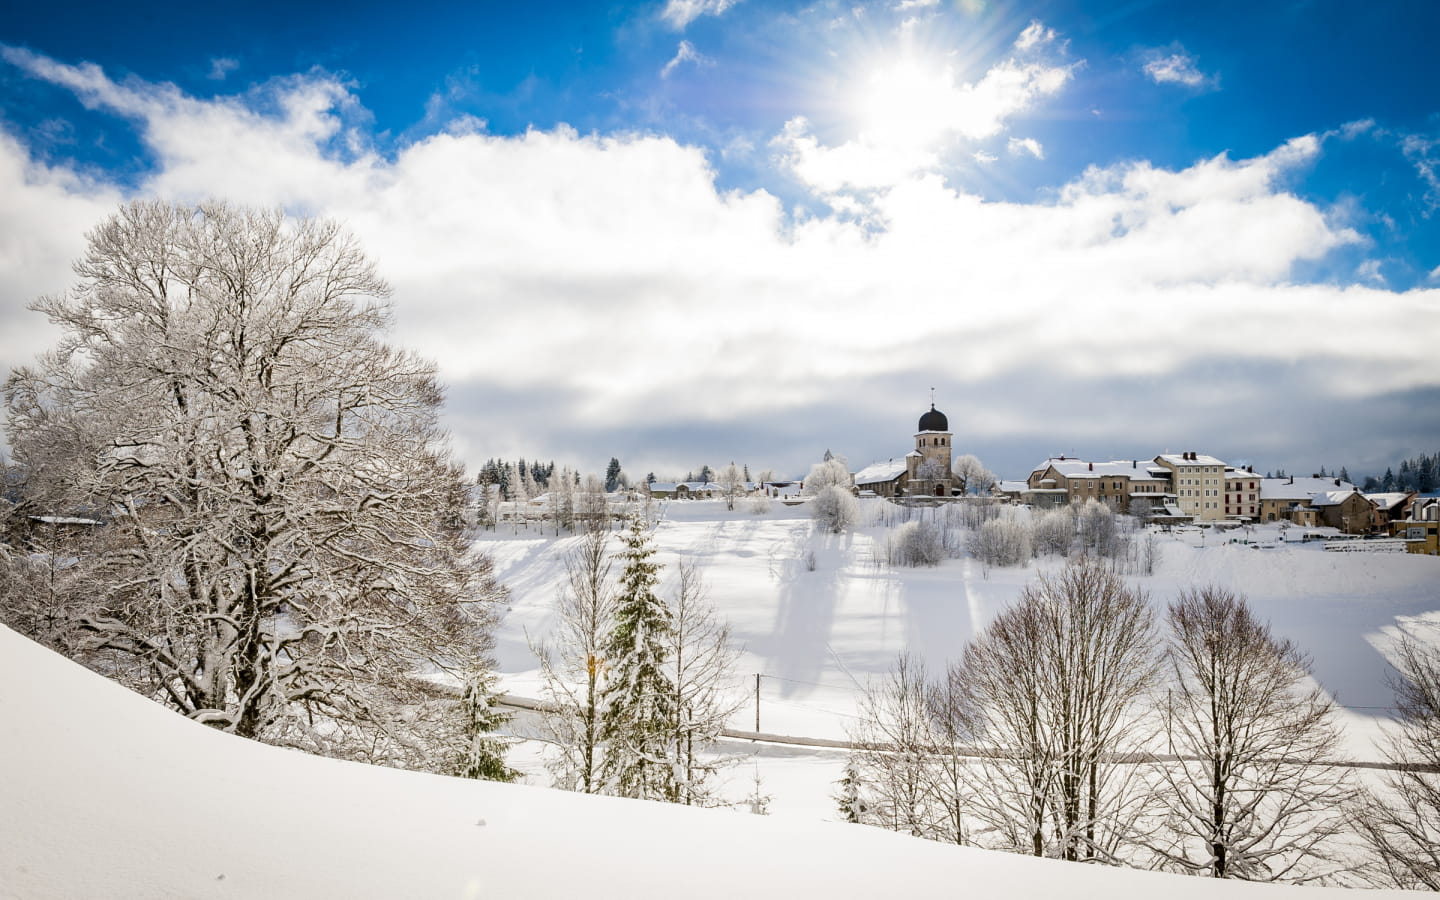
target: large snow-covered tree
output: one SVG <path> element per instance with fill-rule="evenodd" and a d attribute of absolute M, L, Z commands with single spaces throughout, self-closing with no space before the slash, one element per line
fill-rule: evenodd
<path fill-rule="evenodd" d="M 623 566 L 618 587 L 613 628 L 605 643 L 605 655 L 610 670 L 603 695 L 602 737 L 604 742 L 602 773 L 610 791 L 626 797 L 672 800 L 676 792 L 671 757 L 676 716 L 674 684 L 668 659 L 674 631 L 672 611 L 656 592 L 660 567 L 653 559 L 654 551 L 645 519 L 637 514 L 620 538 L 624 548 L 619 557 Z"/>
<path fill-rule="evenodd" d="M 1167 661 L 1172 680 L 1162 709 L 1169 742 L 1178 758 L 1160 768 L 1169 789 L 1161 791 L 1170 828 L 1156 832 L 1148 843 L 1159 852 L 1165 867 L 1221 878 L 1305 881 L 1344 869 L 1345 847 L 1336 837 L 1346 829 L 1345 808 L 1355 791 L 1346 778 L 1326 762 L 1334 755 L 1339 739 L 1332 702 L 1309 678 L 1304 657 L 1291 642 L 1275 637 L 1266 624 L 1256 619 L 1243 597 L 1214 586 L 1183 591 L 1167 612 L 1171 632 Z"/>
<path fill-rule="evenodd" d="M 443 396 L 432 365 L 386 343 L 388 288 L 354 240 L 335 223 L 211 203 L 193 207 L 137 201 L 91 231 L 73 290 L 34 303 L 62 330 L 62 341 L 35 365 L 15 371 L 5 384 L 9 439 L 25 476 L 27 503 L 39 511 L 82 511 L 104 522 L 75 553 L 84 563 L 85 590 L 73 593 L 60 613 L 75 654 L 198 721 L 237 734 L 378 761 L 443 767 L 424 721 L 445 719 L 416 671 L 459 668 L 486 654 L 498 591 L 485 559 L 471 555 L 462 535 L 466 485 L 436 420 Z"/>
<path fill-rule="evenodd" d="M 956 458 L 952 464 L 952 469 L 962 494 L 979 495 L 988 494 L 997 481 L 994 474 L 989 471 L 977 457 L 971 454 L 965 454 Z"/>

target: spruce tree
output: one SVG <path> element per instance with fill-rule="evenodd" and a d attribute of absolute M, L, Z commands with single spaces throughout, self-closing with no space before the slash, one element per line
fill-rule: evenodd
<path fill-rule="evenodd" d="M 843 776 L 837 781 L 838 791 L 834 796 L 841 821 L 858 824 L 864 822 L 865 805 L 861 798 L 861 778 L 856 761 L 852 758 L 847 761 Z"/>
<path fill-rule="evenodd" d="M 514 781 L 520 773 L 505 764 L 504 757 L 509 743 L 495 733 L 511 717 L 497 708 L 494 672 L 477 666 L 466 672 L 461 703 L 461 731 L 463 746 L 453 770 L 457 777 L 506 782 Z"/>
<path fill-rule="evenodd" d="M 607 493 L 612 493 L 618 489 L 622 470 L 618 458 L 612 457 L 610 460 L 605 473 L 605 489 Z"/>
<path fill-rule="evenodd" d="M 675 718 L 674 687 L 668 674 L 667 648 L 673 628 L 671 610 L 655 591 L 661 566 L 652 559 L 654 554 L 644 518 L 636 515 L 621 538 L 624 548 L 621 557 L 623 566 L 613 628 L 604 653 L 611 665 L 605 700 L 603 735 L 606 745 L 602 772 L 616 795 L 648 799 L 672 799 L 675 793 L 675 778 L 668 760 Z"/>

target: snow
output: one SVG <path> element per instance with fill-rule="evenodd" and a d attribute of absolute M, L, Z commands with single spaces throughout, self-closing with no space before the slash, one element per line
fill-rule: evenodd
<path fill-rule="evenodd" d="M 1228 465 L 1218 458 L 1198 453 L 1188 459 L 1182 454 L 1165 453 L 1154 458 L 1157 462 L 1162 460 L 1172 465 L 1179 466 L 1215 466 L 1224 467 Z"/>
<path fill-rule="evenodd" d="M 9 898 L 285 898 L 504 897 L 750 898 L 853 897 L 955 893 L 986 897 L 1060 896 L 1111 900 L 1340 897 L 1323 889 L 1259 885 L 1063 863 L 928 842 L 868 827 L 578 795 L 535 787 L 467 781 L 317 758 L 228 736 L 188 721 L 0 627 L 0 856 L 0 895 Z"/>
<path fill-rule="evenodd" d="M 1024 568 L 988 570 L 971 559 L 948 560 L 936 568 L 908 569 L 882 566 L 887 529 L 873 520 L 892 504 L 878 499 L 862 499 L 862 520 L 872 523 L 844 535 L 816 535 L 806 509 L 773 504 L 768 513 L 726 512 L 722 501 L 657 503 L 656 559 L 666 565 L 667 579 L 681 556 L 701 567 L 711 600 L 730 623 L 735 643 L 742 647 L 736 689 L 746 701 L 730 727 L 754 730 L 754 675 L 761 674 L 761 731 L 845 741 L 863 683 L 886 672 L 900 651 L 910 649 L 936 673 L 958 657 L 966 642 L 1012 601 L 1039 572 L 1061 565 L 1057 559 L 1039 559 Z M 1245 594 L 1259 615 L 1312 656 L 1315 678 L 1342 704 L 1359 708 L 1348 713 L 1348 752 L 1356 759 L 1378 759 L 1373 740 L 1392 700 L 1382 649 L 1396 623 L 1440 608 L 1440 558 L 1406 554 L 1325 554 L 1321 542 L 1300 543 L 1298 530 L 1271 524 L 1250 526 L 1217 536 L 1195 528 L 1157 535 L 1159 560 L 1154 576 L 1130 577 L 1161 609 L 1183 588 L 1219 583 Z M 526 641 L 549 633 L 553 599 L 563 579 L 563 557 L 578 539 L 548 537 L 503 526 L 480 545 L 495 558 L 498 576 L 510 589 L 510 611 L 499 630 L 497 654 L 505 689 L 522 697 L 538 696 L 538 667 Z M 802 797 L 772 783 L 763 758 L 759 764 L 779 812 L 823 818 L 834 809 L 827 784 L 796 786 Z M 838 774 L 844 758 L 821 756 L 815 761 Z M 809 551 L 816 557 L 813 572 L 804 561 Z"/>

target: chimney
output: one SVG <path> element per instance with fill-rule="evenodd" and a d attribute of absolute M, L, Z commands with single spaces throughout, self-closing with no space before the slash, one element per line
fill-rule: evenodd
<path fill-rule="evenodd" d="M 1294 476 L 1289 476 L 1289 478 L 1287 482 L 1287 484 L 1292 485 L 1294 484 Z"/>
<path fill-rule="evenodd" d="M 1094 470 L 1094 466 L 1092 461 L 1088 465 L 1088 470 L 1093 472 Z"/>
<path fill-rule="evenodd" d="M 1341 479 L 1337 478 L 1333 480 L 1336 487 L 1342 486 L 1341 485 Z"/>

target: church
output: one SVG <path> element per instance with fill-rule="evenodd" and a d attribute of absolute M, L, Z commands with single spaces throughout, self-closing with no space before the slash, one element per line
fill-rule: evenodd
<path fill-rule="evenodd" d="M 932 401 L 930 409 L 919 418 L 915 437 L 915 447 L 900 460 L 893 459 L 869 465 L 854 475 L 856 490 L 870 492 L 883 497 L 951 497 L 957 483 L 952 471 L 952 435 L 945 414 L 936 409 Z"/>

